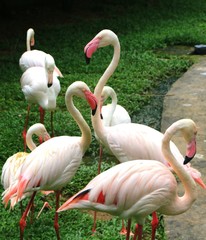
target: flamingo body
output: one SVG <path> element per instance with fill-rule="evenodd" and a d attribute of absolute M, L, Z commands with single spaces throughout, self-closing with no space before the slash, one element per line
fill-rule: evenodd
<path fill-rule="evenodd" d="M 20 175 L 21 167 L 30 153 L 24 152 L 19 152 L 14 154 L 6 160 L 5 164 L 3 165 L 1 178 L 1 182 L 5 190 L 10 188 L 9 187 L 16 181 L 17 181 Z M 37 136 L 42 138 L 46 142 L 50 137 L 43 124 L 37 123 L 36 123 L 29 128 L 26 136 L 26 141 L 27 145 L 32 152 L 36 147 L 36 146 L 32 139 L 33 134 L 37 135 Z M 11 204 L 15 205 L 15 201 Z M 23 199 L 26 195 L 22 197 Z"/>
<path fill-rule="evenodd" d="M 97 136 L 100 141 L 120 162 L 124 162 L 137 159 L 150 159 L 160 161 L 166 165 L 166 166 L 170 166 L 165 159 L 161 149 L 161 143 L 163 138 L 163 134 L 156 130 L 152 128 L 142 124 L 133 123 L 121 124 L 113 126 L 105 126 L 102 122 L 100 117 L 101 95 L 104 88 L 108 80 L 115 70 L 118 65 L 120 57 L 120 45 L 119 40 L 116 34 L 110 30 L 104 29 L 97 34 L 85 47 L 84 50 L 87 58 L 91 58 L 93 53 L 99 48 L 111 45 L 114 49 L 113 57 L 111 62 L 99 80 L 95 88 L 94 93 L 96 98 L 97 106 L 97 110 L 92 116 L 92 124 L 95 132 Z M 200 178 L 201 174 L 195 169 L 193 169 L 188 164 L 185 168 L 198 183 L 205 189 L 206 187 Z M 174 143 L 171 143 L 171 149 L 173 153 L 179 162 L 183 163 L 184 159 L 182 155 Z"/>
<path fill-rule="evenodd" d="M 54 110 L 56 107 L 56 99 L 60 91 L 60 85 L 59 81 L 57 77 L 53 77 L 53 83 L 51 87 L 48 87 L 48 80 L 46 72 L 44 68 L 42 67 L 31 67 L 24 72 L 20 80 L 22 91 L 24 94 L 25 98 L 28 102 L 29 103 L 34 103 L 39 105 L 44 109 L 50 110 Z"/>
<path fill-rule="evenodd" d="M 179 131 L 183 131 L 183 135 L 189 148 L 188 155 L 190 161 L 196 152 L 196 139 L 197 128 L 193 121 L 189 119 L 181 119 L 170 126 L 164 135 L 162 142 L 162 150 L 165 158 L 171 165 L 184 185 L 185 193 L 182 197 L 178 196 L 177 182 L 174 176 L 168 168 L 163 164 L 155 160 L 136 160 L 125 162 L 115 166 L 104 172 L 98 175 L 92 180 L 88 184 L 85 188 L 65 202 L 58 210 L 58 212 L 73 208 L 82 209 L 89 209 L 106 212 L 113 215 L 119 216 L 124 219 L 135 219 L 138 224 L 142 226 L 144 223 L 147 215 L 157 211 L 163 214 L 170 215 L 178 215 L 188 210 L 197 198 L 196 185 L 193 179 L 187 172 L 181 163 L 175 159 L 171 151 L 169 142 L 174 134 Z M 141 240 L 140 233 L 136 232 L 134 238 L 135 240 L 138 233 Z M 184 159 L 187 163 L 188 158 Z"/>
<path fill-rule="evenodd" d="M 54 190 L 56 193 L 56 210 L 59 206 L 59 197 L 61 188 L 67 184 L 69 180 L 73 177 L 80 164 L 84 154 L 91 142 L 91 130 L 79 111 L 73 104 L 73 96 L 75 95 L 87 100 L 93 110 L 94 101 L 93 97 L 90 93 L 88 86 L 83 82 L 77 81 L 70 85 L 67 90 L 65 97 L 65 100 L 67 108 L 77 123 L 80 129 L 82 134 L 80 137 L 72 136 L 64 136 L 54 137 L 40 145 L 29 154 L 22 166 L 18 180 L 4 193 L 3 200 L 7 206 L 9 200 L 15 197 L 17 202 L 25 192 L 33 192 L 31 199 L 20 221 L 20 239 L 23 239 L 23 234 L 26 223 L 26 217 L 35 196 L 37 190 Z M 58 213 L 55 213 L 54 224 L 58 240 L 60 240 L 58 220 Z"/>

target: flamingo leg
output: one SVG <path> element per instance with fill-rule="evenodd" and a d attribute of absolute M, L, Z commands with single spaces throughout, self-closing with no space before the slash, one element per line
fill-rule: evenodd
<path fill-rule="evenodd" d="M 36 192 L 33 192 L 33 193 L 27 206 L 21 218 L 19 223 L 20 229 L 20 240 L 23 240 L 24 230 L 26 226 L 26 218 L 31 207 L 31 206 L 33 203 L 34 198 L 36 194 Z"/>
<path fill-rule="evenodd" d="M 54 133 L 53 120 L 53 111 L 51 111 L 51 120 L 50 118 L 51 124 L 51 129 L 52 135 L 50 136 L 54 137 Z"/>
<path fill-rule="evenodd" d="M 94 218 L 92 232 L 95 233 L 96 231 L 96 221 L 97 213 L 98 212 L 94 211 Z"/>
<path fill-rule="evenodd" d="M 99 153 L 99 157 L 98 170 L 98 174 L 100 174 L 101 170 L 102 158 L 103 152 L 103 148 L 101 142 L 100 144 Z"/>
<path fill-rule="evenodd" d="M 98 174 L 100 174 L 101 170 L 102 157 L 103 149 L 101 144 L 100 142 L 99 155 L 98 170 Z M 94 217 L 92 231 L 93 233 L 96 232 L 96 219 L 97 213 L 98 212 L 94 211 Z"/>
<path fill-rule="evenodd" d="M 60 240 L 59 228 L 58 219 L 58 212 L 57 211 L 59 207 L 59 201 L 60 195 L 60 191 L 56 191 L 56 209 L 54 221 L 54 227 L 56 232 L 57 240 Z"/>
<path fill-rule="evenodd" d="M 52 209 L 52 208 L 48 202 L 44 202 L 44 203 L 36 218 L 38 219 L 42 212 L 44 208 L 48 208 Z"/>
<path fill-rule="evenodd" d="M 40 119 L 40 123 L 44 124 L 44 121 L 45 111 L 40 105 L 39 107 Z M 39 142 L 40 144 L 44 141 L 43 140 L 40 136 L 39 138 Z"/>
<path fill-rule="evenodd" d="M 131 218 L 130 220 L 129 218 L 127 226 L 127 231 L 126 240 L 129 240 L 130 238 L 131 222 Z"/>
<path fill-rule="evenodd" d="M 24 152 L 26 152 L 27 145 L 26 144 L 26 136 L 27 130 L 29 119 L 30 109 L 30 105 L 28 105 L 27 109 L 27 113 L 25 122 L 24 129 L 22 133 L 24 144 Z"/>
<path fill-rule="evenodd" d="M 141 225 L 136 224 L 134 237 L 133 240 L 136 240 L 138 236 L 138 240 L 142 240 L 143 226 Z"/>
<path fill-rule="evenodd" d="M 151 221 L 152 229 L 152 235 L 151 240 L 155 240 L 155 236 L 157 227 L 159 222 L 157 215 L 156 211 L 155 213 L 154 211 L 152 214 L 152 223 Z"/>
<path fill-rule="evenodd" d="M 44 124 L 44 122 L 45 110 L 40 106 L 39 105 L 40 119 L 40 123 Z"/>

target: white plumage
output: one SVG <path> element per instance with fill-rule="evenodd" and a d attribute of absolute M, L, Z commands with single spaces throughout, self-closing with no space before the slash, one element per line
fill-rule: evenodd
<path fill-rule="evenodd" d="M 41 67 L 45 67 L 45 59 L 46 53 L 40 50 L 31 50 L 31 46 L 34 46 L 35 41 L 34 36 L 34 30 L 31 28 L 30 27 L 27 31 L 26 42 L 27 51 L 23 53 L 19 60 L 19 65 L 22 71 L 25 72 L 28 68 L 37 66 Z M 58 69 L 55 64 L 54 69 L 54 75 L 57 76 L 63 77 L 63 76 L 59 69 Z"/>

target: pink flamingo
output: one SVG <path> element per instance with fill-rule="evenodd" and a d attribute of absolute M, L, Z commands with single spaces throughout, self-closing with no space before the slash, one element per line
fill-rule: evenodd
<path fill-rule="evenodd" d="M 33 193 L 30 201 L 20 221 L 20 239 L 23 239 L 23 235 L 26 224 L 26 216 L 31 203 L 35 197 L 36 191 L 43 190 L 54 190 L 56 193 L 56 209 L 59 209 L 59 200 L 60 190 L 69 182 L 76 172 L 80 164 L 84 154 L 91 142 L 91 130 L 79 111 L 73 104 L 73 95 L 86 99 L 92 108 L 95 106 L 93 97 L 87 85 L 83 82 L 77 81 L 70 85 L 66 91 L 65 100 L 67 108 L 70 113 L 78 125 L 81 131 L 82 136 L 62 136 L 51 138 L 50 140 L 43 143 L 29 154 L 21 168 L 20 176 L 17 182 L 13 184 L 3 197 L 3 200 L 6 206 L 9 200 L 16 196 L 16 201 L 21 198 L 24 193 L 32 191 Z M 54 223 L 54 227 L 56 231 L 57 239 L 60 239 L 58 220 L 58 213 L 55 213 Z"/>
<path fill-rule="evenodd" d="M 37 66 L 41 67 L 45 67 L 45 61 L 46 53 L 40 50 L 31 50 L 31 46 L 34 46 L 35 42 L 34 34 L 35 34 L 34 30 L 31 28 L 30 27 L 27 31 L 26 42 L 27 51 L 23 53 L 19 60 L 19 65 L 23 73 L 24 72 L 28 69 L 28 68 Z M 55 76 L 63 77 L 62 73 L 60 71 L 55 64 L 54 68 L 54 72 Z"/>
<path fill-rule="evenodd" d="M 167 166 L 170 167 L 163 154 L 161 148 L 161 144 L 163 137 L 162 133 L 152 128 L 145 125 L 134 123 L 121 124 L 107 127 L 103 125 L 100 117 L 101 107 L 101 95 L 103 88 L 106 84 L 108 80 L 115 70 L 118 65 L 120 57 L 120 45 L 119 40 L 117 36 L 113 31 L 105 29 L 101 31 L 85 46 L 84 50 L 86 57 L 88 63 L 89 61 L 95 51 L 99 48 L 111 45 L 114 49 L 113 57 L 111 62 L 99 80 L 95 88 L 94 93 L 97 99 L 97 111 L 93 112 L 92 119 L 92 124 L 95 132 L 101 142 L 107 149 L 110 152 L 121 162 L 125 162 L 130 160 L 141 159 L 154 159 L 161 162 Z M 186 171 L 188 171 L 197 183 L 198 182 L 204 189 L 206 187 L 201 178 L 201 174 L 195 169 L 188 164 L 184 166 Z M 180 163 L 183 163 L 184 159 L 182 155 L 179 151 L 175 144 L 171 141 L 171 148 L 172 152 L 176 158 Z"/>
<path fill-rule="evenodd" d="M 156 211 L 162 214 L 169 215 L 177 215 L 183 213 L 189 209 L 197 198 L 196 185 L 193 179 L 184 168 L 182 163 L 176 159 L 171 150 L 170 140 L 175 133 L 180 131 L 187 143 L 187 155 L 185 159 L 185 164 L 192 159 L 196 152 L 196 137 L 197 129 L 195 123 L 190 119 L 181 119 L 170 126 L 166 131 L 162 140 L 162 150 L 166 160 L 168 161 L 180 179 L 184 186 L 185 192 L 183 196 L 178 196 L 177 189 L 177 182 L 174 176 L 168 168 L 163 164 L 155 160 L 137 160 L 125 162 L 117 165 L 102 173 L 89 182 L 86 187 L 68 200 L 57 210 L 60 212 L 69 209 L 88 209 L 105 212 L 125 219 L 129 219 L 128 233 L 125 239 L 129 240 L 129 234 L 131 221 L 132 217 L 139 224 L 135 231 L 134 240 L 138 235 L 138 240 L 142 240 L 142 231 L 146 216 Z M 152 239 L 155 240 L 155 232 L 153 232 Z"/>
<path fill-rule="evenodd" d="M 5 192 L 7 192 L 14 182 L 18 180 L 20 174 L 20 170 L 22 165 L 26 159 L 26 157 L 30 154 L 26 152 L 19 152 L 14 154 L 6 160 L 5 164 L 3 165 L 1 178 L 1 182 L 5 190 Z M 36 123 L 29 128 L 26 135 L 26 143 L 31 152 L 32 151 L 37 147 L 32 138 L 34 134 L 36 135 L 44 141 L 46 141 L 51 138 L 50 137 L 44 125 L 40 123 Z M 31 193 L 25 193 L 19 201 L 31 195 Z M 14 207 L 16 203 L 15 198 L 11 198 L 11 205 Z M 46 206 L 50 207 L 48 203 L 46 201 L 43 206 L 42 209 Z M 21 210 L 22 208 L 22 203 L 21 205 Z"/>
<path fill-rule="evenodd" d="M 20 172 L 20 168 L 24 162 L 26 158 L 30 153 L 24 152 L 19 152 L 14 154 L 6 160 L 5 164 L 3 165 L 1 178 L 1 182 L 5 190 L 9 188 L 13 182 L 15 182 L 19 177 Z M 43 141 L 47 141 L 50 137 L 44 125 L 39 123 L 36 123 L 29 128 L 26 135 L 26 143 L 29 149 L 32 151 L 37 147 L 32 138 L 34 134 L 43 139 Z"/>
<path fill-rule="evenodd" d="M 51 111 L 51 125 L 52 137 L 54 136 L 53 127 L 53 112 L 56 107 L 56 100 L 58 95 L 60 91 L 60 84 L 59 79 L 55 76 L 53 74 L 55 64 L 54 60 L 52 56 L 48 54 L 46 54 L 44 59 L 45 63 L 45 67 L 31 67 L 26 70 L 22 75 L 20 81 L 22 90 L 26 99 L 28 103 L 27 115 L 23 132 L 24 144 L 24 152 L 26 149 L 25 137 L 26 135 L 27 127 L 29 119 L 30 107 L 31 104 L 34 103 L 39 105 L 40 117 L 40 121 L 43 125 L 44 121 L 45 109 Z"/>

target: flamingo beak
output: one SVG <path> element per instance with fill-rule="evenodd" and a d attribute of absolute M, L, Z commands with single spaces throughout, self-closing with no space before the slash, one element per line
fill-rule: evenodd
<path fill-rule="evenodd" d="M 63 77 L 62 73 L 61 72 L 58 68 L 58 66 L 57 68 L 55 65 L 54 70 L 59 77 Z"/>
<path fill-rule="evenodd" d="M 34 37 L 30 39 L 30 46 L 34 46 L 35 45 L 35 41 Z"/>
<path fill-rule="evenodd" d="M 187 146 L 187 150 L 184 162 L 183 164 L 186 164 L 190 162 L 194 157 L 196 153 L 196 139 L 194 138 Z"/>
<path fill-rule="evenodd" d="M 201 178 L 194 178 L 195 182 L 200 185 L 203 189 L 206 189 L 206 186 Z"/>
<path fill-rule="evenodd" d="M 84 51 L 87 65 L 88 64 L 90 63 L 90 58 L 91 60 L 92 55 L 97 49 L 99 45 L 100 39 L 101 38 L 95 38 L 93 39 L 85 46 Z"/>
<path fill-rule="evenodd" d="M 53 74 L 54 73 L 50 72 L 48 74 L 48 84 L 47 85 L 49 89 L 52 85 L 53 83 Z"/>
<path fill-rule="evenodd" d="M 49 139 L 51 138 L 49 134 L 47 133 L 45 133 L 44 138 L 43 137 L 44 141 L 50 140 Z"/>
<path fill-rule="evenodd" d="M 91 92 L 87 90 L 84 90 L 84 93 L 87 100 L 92 110 L 92 115 L 94 116 L 96 112 L 97 108 L 97 100 L 94 94 Z"/>

